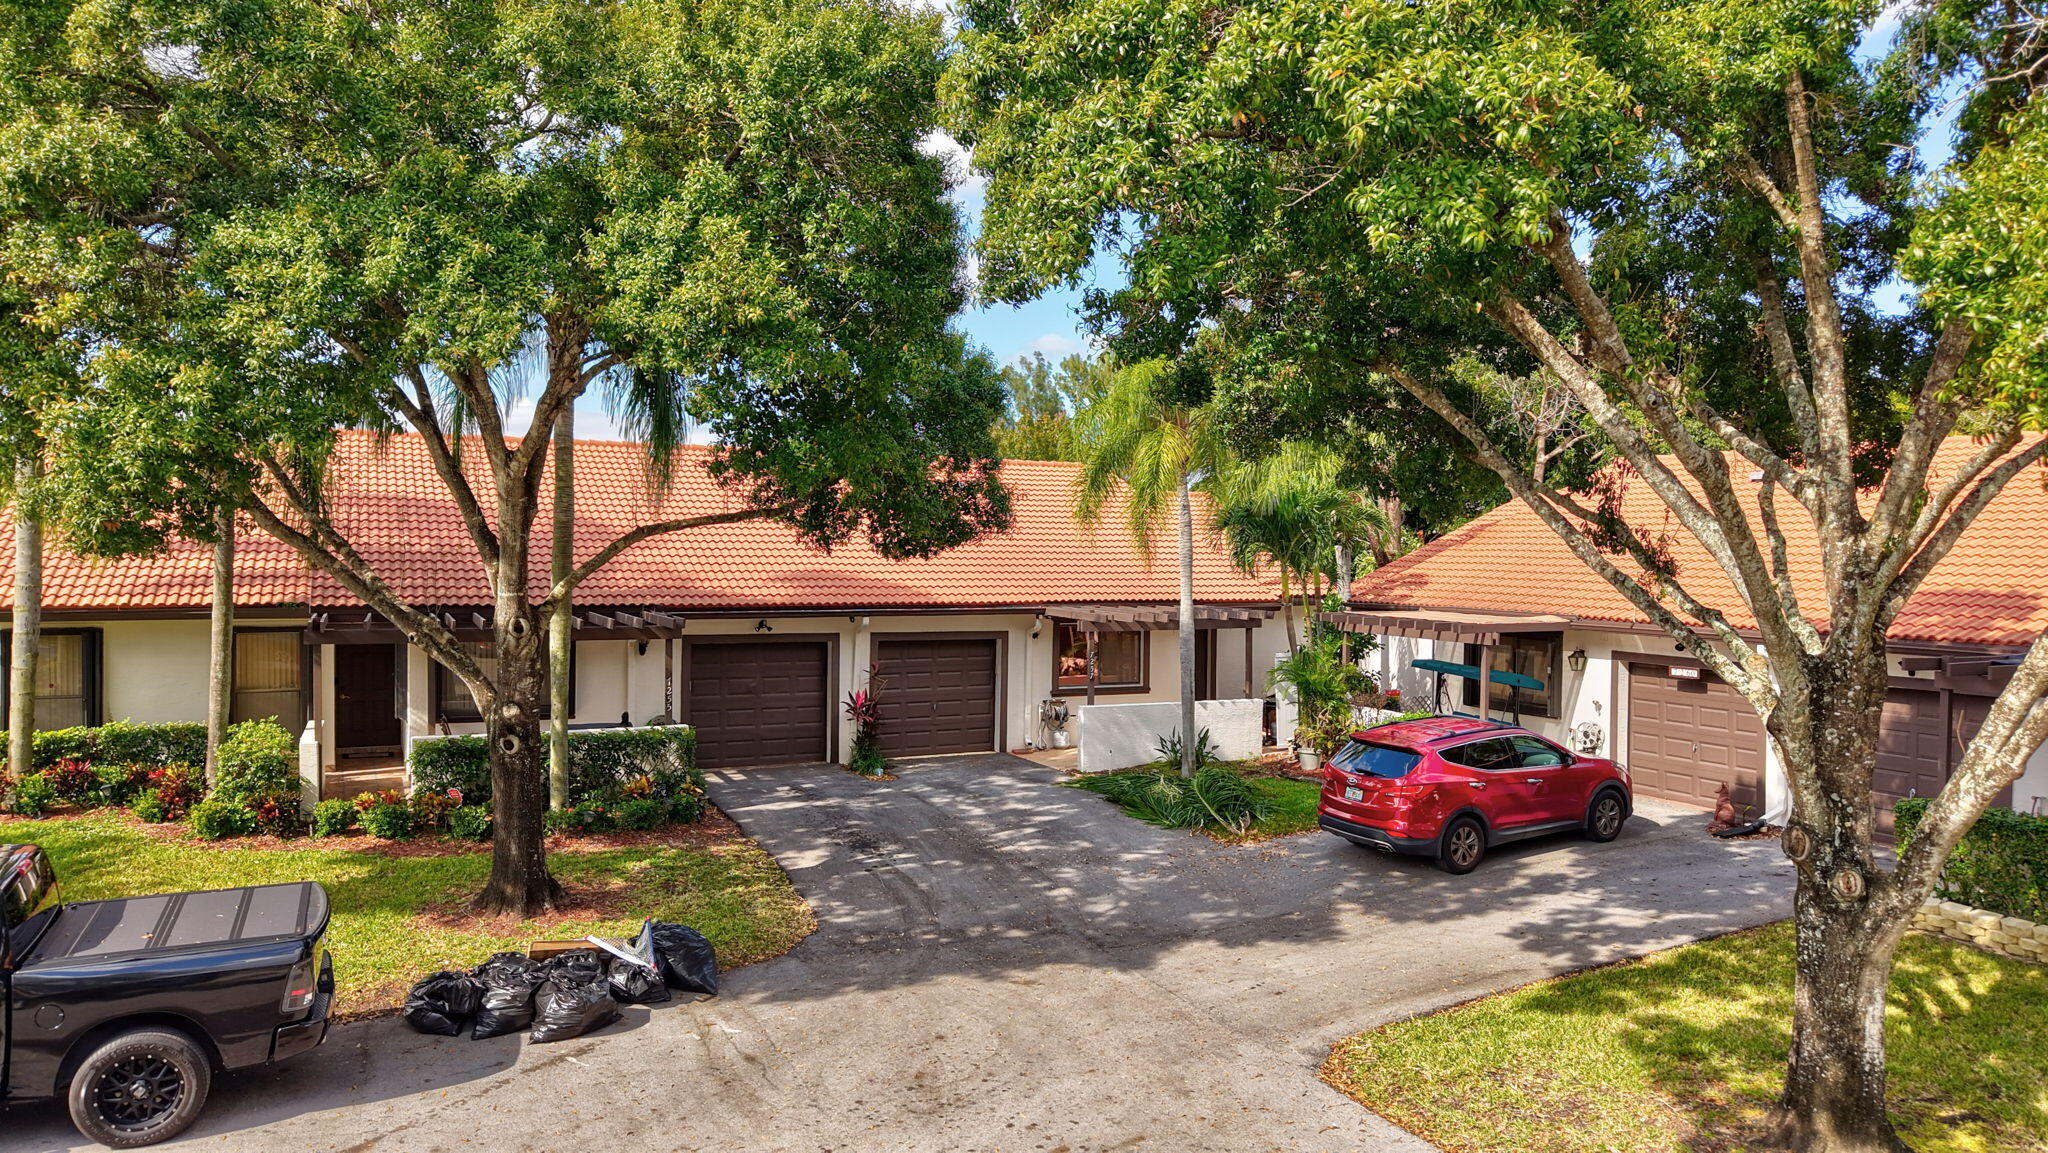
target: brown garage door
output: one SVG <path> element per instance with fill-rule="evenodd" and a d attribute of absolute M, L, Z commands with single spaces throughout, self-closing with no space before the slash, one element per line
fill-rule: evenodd
<path fill-rule="evenodd" d="M 1953 694 L 1945 699 L 1940 691 L 1892 688 L 1888 693 L 1883 712 L 1873 783 L 1880 835 L 1890 835 L 1894 823 L 1892 805 L 1907 796 L 1933 797 L 1945 784 L 1949 769 L 1958 761 L 1987 714 L 1992 698 Z M 1993 803 L 2009 807 L 2012 791 L 2008 788 Z"/>
<path fill-rule="evenodd" d="M 1763 727 L 1753 708 L 1730 687 L 1703 670 L 1697 679 L 1673 677 L 1669 666 L 1631 662 L 1628 671 L 1628 714 L 1627 763 L 1638 794 L 1707 807 L 1714 804 L 1720 784 L 1728 783 L 1737 811 L 1753 817 L 1761 813 L 1765 741 Z"/>
<path fill-rule="evenodd" d="M 881 719 L 880 733 L 883 750 L 890 757 L 991 750 L 996 747 L 997 679 L 997 641 L 993 638 L 920 637 L 876 639 L 874 646 L 874 676 Z"/>
<path fill-rule="evenodd" d="M 828 692 L 828 644 L 825 640 L 751 641 L 739 642 L 693 641 L 688 644 L 687 710 L 684 718 L 698 730 L 699 763 L 707 768 L 818 762 L 828 758 L 828 730 L 831 714 Z"/>

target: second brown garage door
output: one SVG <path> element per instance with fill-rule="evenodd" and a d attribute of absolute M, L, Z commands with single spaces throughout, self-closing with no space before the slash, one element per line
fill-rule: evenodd
<path fill-rule="evenodd" d="M 1876 766 L 1872 784 L 1879 834 L 1890 835 L 1894 824 L 1892 808 L 1896 801 L 1911 796 L 1932 797 L 1944 787 L 1949 773 L 1983 723 L 1993 698 L 1943 693 L 1939 691 L 1893 688 L 1888 692 L 1883 711 Z M 2008 787 L 1992 804 L 2009 807 L 2013 795 Z"/>
<path fill-rule="evenodd" d="M 1735 690 L 1702 670 L 1697 679 L 1674 677 L 1668 665 L 1630 663 L 1628 667 L 1628 729 L 1626 761 L 1638 794 L 1707 807 L 1714 805 L 1720 784 L 1728 783 L 1738 812 L 1753 818 L 1761 813 L 1765 741 L 1762 725 L 1753 708 Z"/>
<path fill-rule="evenodd" d="M 697 729 L 699 764 L 709 768 L 818 762 L 828 759 L 828 727 L 831 717 L 828 689 L 828 641 L 818 640 L 728 642 L 694 641 L 688 645 L 687 709 L 684 719 Z"/>
<path fill-rule="evenodd" d="M 998 642 L 994 638 L 922 637 L 914 638 L 875 638 L 873 649 L 874 677 L 881 719 L 880 734 L 883 751 L 891 757 L 994 750 L 996 743 Z"/>

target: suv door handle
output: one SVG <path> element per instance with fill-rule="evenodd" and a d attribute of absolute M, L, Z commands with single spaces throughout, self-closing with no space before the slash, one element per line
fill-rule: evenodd
<path fill-rule="evenodd" d="M 1532 777 L 1528 778 L 1525 778 L 1525 783 L 1532 784 L 1539 784 L 1544 783 L 1545 778 L 1537 777 Z"/>
<path fill-rule="evenodd" d="M 1482 780 L 1474 780 L 1467 783 L 1471 788 L 1478 789 L 1483 789 L 1487 786 L 1487 782 Z"/>

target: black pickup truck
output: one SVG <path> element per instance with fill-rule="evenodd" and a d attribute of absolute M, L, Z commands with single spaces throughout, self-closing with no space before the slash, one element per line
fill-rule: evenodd
<path fill-rule="evenodd" d="M 0 844 L 0 977 L 6 1000 L 0 1012 L 0 1104 L 62 1096 L 80 1132 L 106 1145 L 125 1149 L 169 1139 L 191 1124 L 205 1104 L 213 1072 L 274 1062 L 314 1048 L 324 1041 L 334 986 L 332 964 L 324 943 L 329 916 L 328 896 L 317 883 L 300 883 L 61 904 L 53 868 L 41 848 Z"/>

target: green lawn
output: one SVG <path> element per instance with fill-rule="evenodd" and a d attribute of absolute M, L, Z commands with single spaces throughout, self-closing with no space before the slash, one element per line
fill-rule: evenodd
<path fill-rule="evenodd" d="M 1457 1153 L 1558 1153 L 1752 1149 L 1782 1079 L 1791 1010 L 1791 931 L 1784 923 L 1529 987 L 1350 1038 L 1336 1047 L 1324 1071 L 1327 1080 L 1385 1117 Z M 1891 1107 L 1902 1136 L 1920 1153 L 2048 1149 L 2048 969 L 1912 933 L 1898 954 L 1888 1024 Z"/>
<path fill-rule="evenodd" d="M 721 966 L 729 968 L 781 954 L 815 926 L 808 907 L 767 852 L 739 835 L 692 843 L 552 854 L 552 869 L 574 895 L 592 897 L 595 918 L 479 924 L 461 912 L 460 903 L 480 889 L 489 871 L 488 851 L 415 857 L 325 848 L 316 840 L 285 850 L 224 849 L 153 838 L 114 814 L 101 812 L 78 818 L 0 823 L 0 841 L 41 844 L 55 860 L 66 900 L 314 879 L 326 886 L 333 908 L 330 936 L 339 986 L 337 1012 L 351 1016 L 397 1005 L 412 981 L 438 968 L 471 968 L 495 950 L 521 949 L 531 940 L 631 933 L 645 916 L 691 925 L 714 943 Z"/>
<path fill-rule="evenodd" d="M 1321 790 L 1320 781 L 1281 777 L 1252 777 L 1249 785 L 1269 806 L 1267 814 L 1255 822 L 1244 836 L 1210 833 L 1217 839 L 1232 843 L 1248 843 L 1317 830 L 1317 811 Z"/>

